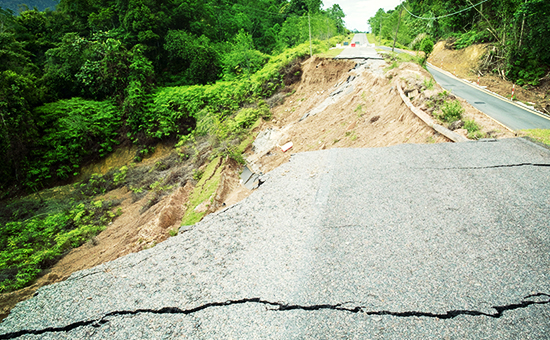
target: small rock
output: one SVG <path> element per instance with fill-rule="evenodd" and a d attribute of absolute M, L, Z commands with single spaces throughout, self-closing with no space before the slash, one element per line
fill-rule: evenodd
<path fill-rule="evenodd" d="M 356 121 L 353 121 L 346 129 L 346 131 L 351 131 L 354 127 L 355 129 L 356 123 Z"/>
<path fill-rule="evenodd" d="M 449 125 L 449 129 L 453 131 L 462 128 L 464 126 L 464 122 L 461 120 L 459 120 L 454 122 Z"/>
<path fill-rule="evenodd" d="M 461 135 L 466 136 L 467 136 L 468 132 L 466 129 L 463 129 L 461 128 L 454 131 L 455 132 Z"/>
<path fill-rule="evenodd" d="M 418 90 L 414 89 L 414 90 L 408 93 L 408 97 L 411 98 L 415 98 L 417 97 L 419 93 Z"/>
<path fill-rule="evenodd" d="M 379 120 L 380 116 L 378 115 L 373 117 L 369 120 L 371 121 L 369 122 L 374 123 Z"/>

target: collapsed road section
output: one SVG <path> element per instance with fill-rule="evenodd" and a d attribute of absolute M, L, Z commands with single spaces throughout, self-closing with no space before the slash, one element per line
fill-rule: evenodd
<path fill-rule="evenodd" d="M 402 145 L 384 148 L 324 150 L 297 154 L 286 164 L 262 176 L 266 181 L 246 199 L 227 209 L 210 215 L 198 224 L 154 247 L 74 274 L 66 281 L 41 288 L 33 298 L 17 305 L 0 326 L 0 337 L 31 339 L 88 338 L 94 339 L 161 338 L 342 338 L 350 335 L 365 338 L 543 338 L 550 332 L 550 303 L 550 232 L 547 224 L 550 213 L 550 150 L 522 139 L 505 139 L 492 142 L 444 143 L 429 145 Z"/>

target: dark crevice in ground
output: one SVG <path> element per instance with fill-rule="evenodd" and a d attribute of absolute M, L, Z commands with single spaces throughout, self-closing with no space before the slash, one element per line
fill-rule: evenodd
<path fill-rule="evenodd" d="M 429 168 L 427 169 L 442 170 L 469 170 L 486 169 L 503 168 L 524 167 L 522 166 L 544 167 L 550 167 L 550 164 L 538 163 L 519 163 L 517 164 L 513 164 L 495 165 L 491 166 L 469 167 L 457 167 L 435 168 Z M 427 168 L 422 168 L 425 169 Z"/>
<path fill-rule="evenodd" d="M 0 339 L 11 339 L 25 335 L 38 335 L 51 332 L 67 332 L 77 328 L 87 326 L 98 327 L 109 322 L 107 318 L 112 317 L 130 315 L 135 315 L 143 313 L 160 314 L 182 314 L 186 315 L 195 313 L 209 308 L 243 304 L 250 303 L 257 303 L 267 305 L 269 311 L 279 311 L 302 310 L 309 311 L 328 310 L 332 310 L 378 316 L 413 317 L 427 317 L 441 319 L 451 319 L 460 316 L 483 316 L 493 318 L 500 318 L 505 312 L 519 309 L 526 308 L 532 305 L 541 305 L 550 304 L 550 295 L 545 293 L 539 293 L 525 296 L 521 302 L 502 306 L 492 306 L 496 313 L 489 313 L 473 310 L 453 310 L 442 313 L 436 313 L 416 311 L 395 312 L 389 311 L 371 311 L 367 310 L 362 306 L 344 306 L 351 303 L 330 305 L 332 304 L 306 305 L 291 305 L 280 302 L 273 302 L 257 298 L 252 298 L 209 303 L 190 309 L 182 309 L 175 307 L 167 307 L 159 309 L 140 309 L 129 311 L 116 311 L 108 313 L 98 319 L 77 322 L 61 327 L 52 327 L 39 330 L 24 330 L 0 335 Z M 541 298 L 546 299 L 541 301 L 533 301 L 532 298 Z"/>

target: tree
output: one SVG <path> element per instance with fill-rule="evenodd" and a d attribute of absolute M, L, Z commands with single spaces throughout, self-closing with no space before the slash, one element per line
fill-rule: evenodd
<path fill-rule="evenodd" d="M 426 37 L 421 41 L 420 46 L 420 50 L 424 52 L 425 56 L 424 57 L 423 63 L 425 63 L 429 57 L 429 56 L 432 52 L 434 47 L 434 44 L 431 38 L 427 37 Z"/>
<path fill-rule="evenodd" d="M 332 7 L 327 10 L 328 16 L 335 22 L 337 29 L 338 32 L 344 32 L 345 27 L 344 24 L 343 17 L 344 19 L 345 15 L 342 9 L 338 4 L 334 4 Z"/>
<path fill-rule="evenodd" d="M 235 37 L 232 42 L 231 51 L 223 55 L 222 59 L 224 76 L 226 79 L 230 79 L 240 75 L 249 75 L 259 70 L 268 60 L 270 58 L 254 48 L 254 44 L 251 36 L 242 29 Z"/>
<path fill-rule="evenodd" d="M 220 63 L 220 57 L 208 38 L 204 35 L 197 37 L 182 30 L 169 31 L 166 37 L 165 49 L 168 53 L 168 58 L 170 61 L 170 69 L 168 72 L 173 75 L 178 75 L 179 80 L 178 84 L 184 84 L 188 85 L 195 84 L 205 84 L 215 81 L 218 75 Z"/>

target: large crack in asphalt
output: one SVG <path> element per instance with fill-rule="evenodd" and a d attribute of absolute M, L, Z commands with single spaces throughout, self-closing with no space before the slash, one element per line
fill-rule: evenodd
<path fill-rule="evenodd" d="M 351 302 L 336 304 L 298 305 L 279 302 L 274 302 L 257 298 L 248 298 L 237 300 L 230 300 L 223 302 L 215 302 L 209 303 L 190 309 L 181 309 L 177 307 L 166 307 L 159 309 L 140 309 L 124 311 L 115 311 L 108 313 L 97 319 L 75 322 L 62 327 L 51 327 L 38 330 L 22 330 L 15 332 L 0 335 L 0 339 L 11 339 L 26 335 L 39 335 L 54 332 L 66 332 L 81 327 L 87 326 L 98 327 L 109 322 L 107 318 L 112 317 L 130 315 L 135 315 L 144 313 L 159 314 L 182 314 L 186 315 L 195 313 L 213 307 L 219 307 L 251 303 L 257 303 L 272 307 L 266 309 L 269 311 L 282 311 L 301 310 L 308 311 L 333 310 L 357 314 L 359 313 L 371 316 L 418 317 L 424 317 L 442 319 L 451 319 L 461 316 L 500 318 L 505 312 L 520 309 L 526 308 L 532 305 L 543 305 L 550 304 L 550 294 L 542 293 L 536 293 L 524 297 L 521 302 L 500 306 L 491 306 L 495 311 L 493 314 L 475 310 L 452 310 L 441 313 L 437 313 L 416 311 L 393 312 L 388 310 L 370 311 L 363 306 L 345 306 Z M 528 300 L 535 298 L 545 298 L 545 300 L 539 301 Z"/>
<path fill-rule="evenodd" d="M 443 170 L 475 170 L 486 169 L 507 168 L 522 167 L 526 166 L 539 167 L 550 167 L 550 164 L 542 163 L 519 163 L 515 164 L 509 164 L 497 165 L 473 167 L 445 167 L 441 168 L 437 167 L 429 168 L 420 168 L 420 169 Z"/>

